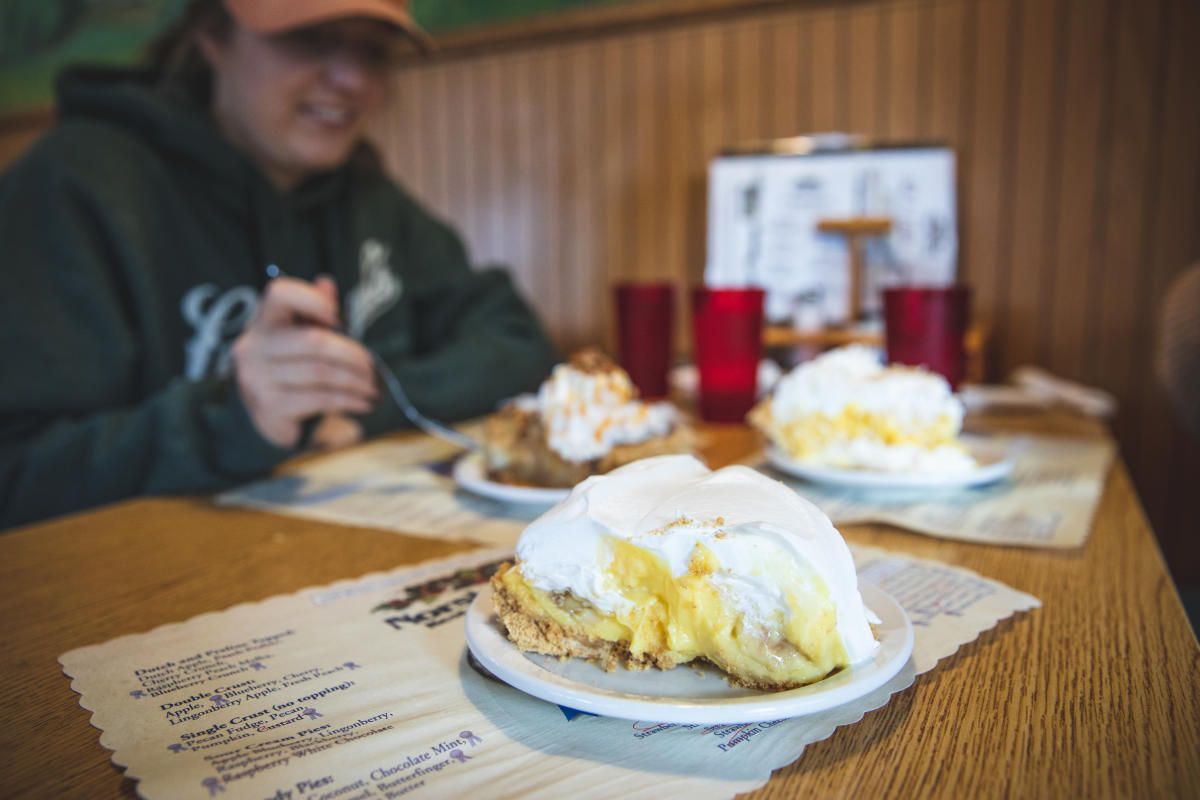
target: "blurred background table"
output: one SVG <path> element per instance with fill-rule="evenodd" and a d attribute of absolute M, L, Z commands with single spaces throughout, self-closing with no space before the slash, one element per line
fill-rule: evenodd
<path fill-rule="evenodd" d="M 1123 464 L 1119 460 L 1111 470 L 1087 546 L 1065 553 L 941 541 L 880 526 L 843 526 L 848 541 L 898 550 L 974 570 L 1041 598 L 1043 607 L 1002 622 L 857 723 L 808 748 L 799 760 L 777 772 L 753 797 L 840 796 L 883 797 L 1176 797 L 1200 795 L 1200 652 Z M 473 546 L 212 505 L 207 497 L 138 499 L 0 534 L 3 636 L 0 669 L 10 685 L 0 699 L 0 797 L 134 797 L 136 784 L 113 765 L 55 659 L 68 650 L 246 602 L 467 550 Z M 714 466 L 744 459 L 760 446 L 755 434 L 741 425 L 706 426 L 705 454 Z M 1096 424 L 1058 415 L 1003 420 L 1003 427 L 1078 435 L 1104 435 Z"/>

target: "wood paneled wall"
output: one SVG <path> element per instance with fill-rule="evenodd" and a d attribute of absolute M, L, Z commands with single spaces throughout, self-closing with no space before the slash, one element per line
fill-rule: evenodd
<path fill-rule="evenodd" d="M 943 139 L 955 146 L 959 155 L 960 273 L 975 289 L 975 312 L 992 323 L 989 375 L 1000 380 L 1016 365 L 1036 362 L 1065 377 L 1111 389 L 1122 403 L 1114 427 L 1148 512 L 1178 578 L 1200 582 L 1200 445 L 1187 439 L 1155 382 L 1152 357 L 1158 306 L 1171 276 L 1200 257 L 1200 105 L 1195 98 L 1200 65 L 1200 8 L 1194 0 L 872 0 L 865 2 L 802 2 L 472 54 L 454 53 L 404 71 L 397 81 L 395 103 L 377 131 L 391 167 L 432 208 L 459 224 L 477 260 L 506 263 L 564 350 L 592 341 L 612 346 L 610 284 L 625 278 L 668 278 L 683 286 L 700 282 L 704 263 L 707 164 L 723 145 L 814 131 L 840 130 L 896 139 Z M 676 348 L 687 350 L 686 315 L 681 307 Z"/>

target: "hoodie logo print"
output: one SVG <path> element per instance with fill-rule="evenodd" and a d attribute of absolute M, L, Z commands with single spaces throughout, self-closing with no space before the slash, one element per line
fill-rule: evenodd
<path fill-rule="evenodd" d="M 365 239 L 360 247 L 360 279 L 358 284 L 346 294 L 347 333 L 354 339 L 361 340 L 367 328 L 398 301 L 402 293 L 402 282 L 394 273 L 388 262 L 391 248 L 375 239 Z"/>
<path fill-rule="evenodd" d="M 254 289 L 248 286 L 238 286 L 221 293 L 214 284 L 201 284 L 190 289 L 181 301 L 182 315 L 194 330 L 194 334 L 185 344 L 185 376 L 191 380 L 199 380 L 209 376 L 224 377 L 232 373 L 231 356 L 232 341 L 242 330 L 257 308 L 258 296 Z"/>

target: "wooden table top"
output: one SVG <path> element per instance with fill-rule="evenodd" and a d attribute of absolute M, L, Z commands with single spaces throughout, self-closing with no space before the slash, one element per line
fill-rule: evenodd
<path fill-rule="evenodd" d="M 946 659 L 883 707 L 806 749 L 801 759 L 780 770 L 752 797 L 1163 797 L 1200 796 L 1200 651 L 1123 464 L 1117 461 L 1109 475 L 1088 543 L 1077 551 L 1055 552 L 951 542 L 873 525 L 843 526 L 847 540 L 897 550 L 968 568 L 1040 598 L 1044 607 L 1012 617 Z M 146 498 L 30 526 L 0 535 L 1 629 L 0 672 L 10 684 L 0 697 L 0 797 L 135 797 L 135 786 L 111 760 L 56 660 L 68 650 L 246 602 L 467 550 L 470 546 L 213 505 L 205 498 Z M 709 426 L 705 454 L 714 466 L 744 458 L 758 447 L 754 434 L 739 426 Z M 1044 417 L 1020 426 L 1067 433 L 1098 433 L 1097 427 L 1062 417 Z"/>

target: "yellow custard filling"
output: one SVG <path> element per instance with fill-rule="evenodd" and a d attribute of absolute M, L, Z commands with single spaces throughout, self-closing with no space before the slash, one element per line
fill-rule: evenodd
<path fill-rule="evenodd" d="M 831 444 L 861 439 L 873 440 L 889 446 L 911 445 L 931 450 L 942 446 L 961 447 L 956 438 L 957 428 L 955 421 L 945 414 L 924 426 L 898 424 L 895 418 L 866 411 L 855 405 L 848 405 L 838 415 L 808 414 L 787 422 L 774 419 L 768 404 L 764 403 L 752 413 L 751 421 L 770 434 L 777 443 L 782 445 L 790 457 L 802 460 L 819 455 Z"/>
<path fill-rule="evenodd" d="M 762 688 L 787 688 L 811 683 L 848 664 L 848 657 L 836 629 L 837 611 L 822 580 L 814 573 L 800 576 L 783 564 L 768 568 L 771 574 L 744 576 L 750 580 L 767 583 L 785 599 L 788 613 L 778 610 L 766 619 L 740 609 L 731 594 L 739 583 L 729 578 L 713 551 L 698 542 L 690 555 L 687 572 L 675 578 L 666 562 L 659 554 L 616 537 L 605 537 L 600 563 L 606 565 L 600 583 L 622 597 L 616 611 L 604 611 L 570 592 L 548 593 L 526 582 L 519 565 L 497 577 L 526 613 L 549 619 L 568 636 L 598 639 L 627 646 L 631 655 L 665 668 L 703 657 L 725 671 L 735 683 Z M 713 581 L 722 574 L 727 580 Z"/>

